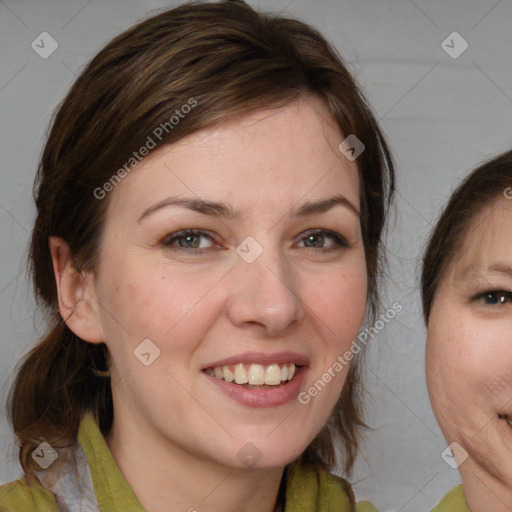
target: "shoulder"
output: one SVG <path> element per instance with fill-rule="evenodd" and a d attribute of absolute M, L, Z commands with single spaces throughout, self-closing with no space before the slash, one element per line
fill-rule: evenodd
<path fill-rule="evenodd" d="M 322 472 L 325 476 L 326 482 L 328 482 L 328 485 L 335 487 L 341 490 L 354 505 L 354 512 L 378 512 L 377 510 L 370 502 L 366 501 L 358 502 L 356 504 L 354 493 L 350 484 L 344 479 L 332 473 L 326 472 Z"/>
<path fill-rule="evenodd" d="M 378 512 L 369 502 L 361 502 L 356 505 L 354 494 L 350 485 L 346 480 L 313 464 L 301 464 L 294 465 L 287 477 L 286 507 L 284 512 L 294 512 L 300 510 L 309 510 L 317 512 Z"/>
<path fill-rule="evenodd" d="M 4 484 L 0 486 L 0 512 L 21 512 L 25 511 L 38 512 L 59 512 L 59 508 L 52 493 L 40 485 L 36 484 L 29 485 L 20 478 L 20 479 Z"/>
<path fill-rule="evenodd" d="M 363 502 L 358 502 L 355 506 L 355 512 L 378 512 L 377 508 L 367 501 L 361 501 Z"/>
<path fill-rule="evenodd" d="M 464 493 L 462 485 L 458 485 L 448 493 L 444 497 L 439 503 L 431 512 L 471 512 L 466 502 Z"/>

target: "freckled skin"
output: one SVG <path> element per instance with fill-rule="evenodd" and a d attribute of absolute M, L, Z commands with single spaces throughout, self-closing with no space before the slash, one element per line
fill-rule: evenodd
<path fill-rule="evenodd" d="M 473 219 L 462 245 L 442 278 L 434 300 L 428 325 L 426 360 L 427 381 L 433 410 L 448 443 L 456 441 L 469 453 L 469 457 L 459 468 L 468 504 L 473 512 L 506 512 L 512 501 L 512 427 L 499 418 L 497 414 L 507 414 L 512 418 L 512 302 L 512 275 L 492 270 L 495 265 L 512 265 L 512 246 L 509 241 L 512 230 L 512 206 L 510 201 L 500 198 L 484 209 Z M 503 303 L 485 303 L 485 297 L 474 297 L 489 290 L 503 290 Z"/>
<path fill-rule="evenodd" d="M 115 417 L 108 443 L 123 472 L 145 507 L 149 510 L 185 510 L 204 499 L 204 489 L 215 489 L 221 476 L 231 475 L 203 504 L 201 510 L 272 510 L 284 466 L 299 456 L 325 424 L 339 396 L 348 370 L 348 365 L 306 406 L 295 400 L 281 406 L 256 409 L 240 405 L 217 390 L 200 370 L 210 362 L 249 351 L 273 352 L 295 350 L 311 359 L 305 390 L 350 347 L 361 326 L 365 313 L 367 280 L 364 250 L 358 216 L 342 205 L 326 213 L 302 219 L 291 219 L 288 212 L 301 203 L 343 194 L 359 209 L 359 182 L 356 162 L 349 162 L 336 148 L 344 138 L 319 99 L 304 98 L 285 107 L 256 113 L 192 135 L 158 151 L 130 173 L 111 194 L 98 273 L 93 292 L 98 301 L 97 318 L 113 360 L 112 375 Z M 215 219 L 178 207 L 164 208 L 136 223 L 143 210 L 169 196 L 179 194 L 228 203 L 243 212 L 241 219 Z M 186 228 L 204 229 L 216 236 L 214 242 L 201 238 L 202 255 L 192 255 L 161 244 L 168 235 Z M 328 229 L 346 237 L 350 247 L 321 253 L 321 249 L 307 248 L 300 235 L 310 228 Z M 153 364 L 145 367 L 132 352 L 147 337 L 162 351 Z M 249 235 L 263 248 L 263 253 L 249 265 L 234 250 Z M 258 447 L 261 457 L 254 468 L 248 468 L 236 455 L 248 441 Z M 337 244 L 328 236 L 323 241 L 328 248 Z"/>

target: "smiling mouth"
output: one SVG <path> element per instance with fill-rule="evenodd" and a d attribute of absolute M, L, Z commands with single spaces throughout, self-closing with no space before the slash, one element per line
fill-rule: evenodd
<path fill-rule="evenodd" d="M 255 364 L 246 364 L 240 363 L 233 365 L 228 365 L 205 369 L 204 371 L 211 376 L 215 377 L 220 380 L 250 388 L 262 388 L 284 384 L 292 380 L 300 366 L 292 362 L 281 364 L 275 363 L 267 365 Z"/>
<path fill-rule="evenodd" d="M 498 417 L 499 419 L 505 421 L 508 425 L 512 427 L 512 418 L 509 416 L 505 414 L 500 414 L 499 412 Z"/>

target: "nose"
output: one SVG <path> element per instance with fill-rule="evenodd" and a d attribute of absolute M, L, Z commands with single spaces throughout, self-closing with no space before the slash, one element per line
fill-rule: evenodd
<path fill-rule="evenodd" d="M 230 273 L 230 283 L 229 316 L 232 324 L 243 329 L 246 324 L 259 325 L 265 336 L 277 336 L 295 323 L 299 325 L 304 316 L 305 307 L 300 295 L 296 273 L 278 248 L 265 247 L 262 253 L 251 264 L 238 256 L 233 269 Z"/>

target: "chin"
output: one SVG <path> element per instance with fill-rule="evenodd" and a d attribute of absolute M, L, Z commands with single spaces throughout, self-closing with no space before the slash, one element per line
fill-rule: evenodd
<path fill-rule="evenodd" d="M 281 468 L 293 462 L 298 459 L 308 446 L 303 442 L 292 447 L 289 440 L 277 438 L 271 442 L 263 437 L 251 440 L 247 439 L 238 441 L 232 444 L 237 446 L 236 455 L 233 459 L 231 452 L 228 465 L 240 469 L 262 469 Z"/>

